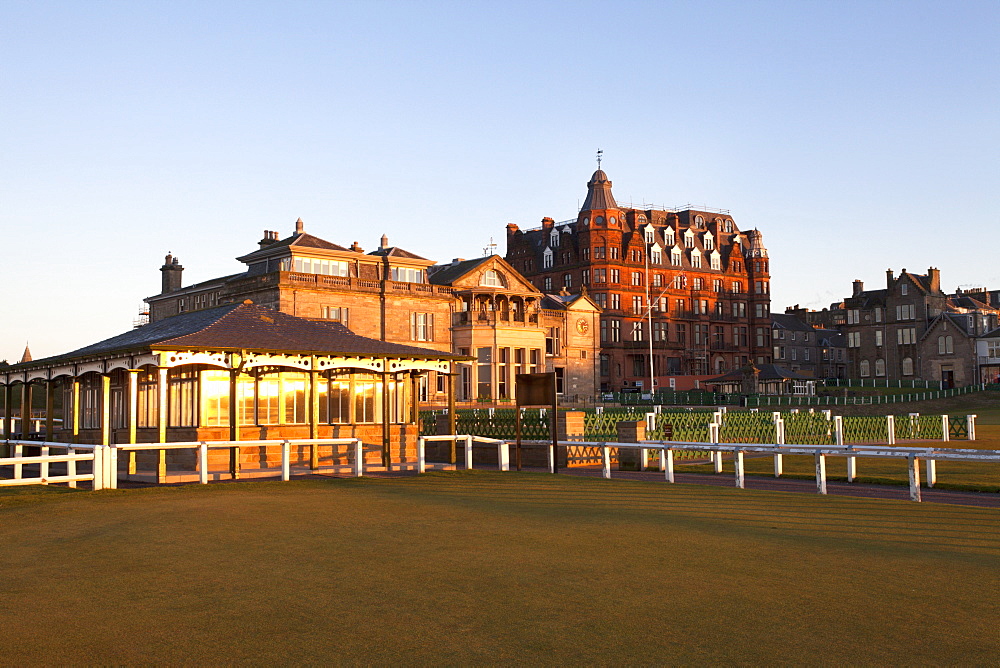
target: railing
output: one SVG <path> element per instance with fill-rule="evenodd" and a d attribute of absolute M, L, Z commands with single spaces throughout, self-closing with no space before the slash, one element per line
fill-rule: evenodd
<path fill-rule="evenodd" d="M 26 485 L 68 483 L 69 487 L 76 488 L 79 481 L 94 481 L 94 489 L 102 489 L 105 478 L 105 460 L 113 460 L 112 454 L 107 446 L 91 446 L 39 441 L 7 440 L 5 444 L 8 450 L 8 457 L 0 458 L 0 466 L 13 466 L 13 478 L 0 479 L 0 486 L 17 486 Z M 56 463 L 66 463 L 66 475 L 50 475 L 50 465 Z M 24 477 L 24 465 L 39 464 L 39 476 Z M 89 461 L 92 465 L 92 472 L 85 474 L 77 473 L 76 464 Z M 40 449 L 40 456 L 24 456 L 23 451 L 24 446 Z M 66 450 L 65 454 L 56 455 L 50 454 L 52 448 Z M 76 450 L 90 450 L 89 453 L 76 454 Z"/>
<path fill-rule="evenodd" d="M 0 466 L 13 466 L 13 479 L 0 479 L 0 485 L 18 485 L 68 483 L 74 488 L 78 481 L 93 481 L 93 489 L 117 488 L 119 452 L 132 453 L 151 450 L 162 453 L 156 476 L 158 482 L 162 482 L 165 466 L 165 452 L 169 450 L 195 450 L 197 454 L 198 482 L 207 484 L 209 479 L 208 450 L 213 449 L 228 449 L 232 451 L 251 446 L 281 446 L 280 476 L 283 481 L 289 480 L 291 473 L 291 447 L 296 445 L 313 447 L 350 444 L 351 461 L 350 468 L 352 475 L 359 477 L 364 474 L 364 455 L 362 439 L 350 438 L 334 439 L 295 439 L 239 441 L 212 441 L 101 445 L 87 445 L 34 441 L 11 440 L 4 443 L 13 451 L 14 457 L 0 458 Z M 63 462 L 67 464 L 66 476 L 49 476 L 49 464 Z M 23 476 L 23 466 L 40 464 L 40 475 L 28 478 Z M 93 462 L 92 472 L 88 474 L 76 474 L 76 462 Z M 23 456 L 24 446 L 41 448 L 41 456 Z M 66 455 L 49 455 L 49 448 L 60 448 L 68 450 Z M 134 462 L 130 457 L 128 473 L 133 473 Z M 238 478 L 238 468 L 229 470 L 231 475 Z M 75 454 L 80 449 L 93 451 L 88 454 Z M 310 470 L 316 458 L 310 456 Z"/>
<path fill-rule="evenodd" d="M 417 473 L 424 473 L 426 468 L 426 443 L 437 441 L 451 442 L 457 444 L 461 440 L 464 448 L 464 468 L 469 470 L 473 469 L 473 447 L 474 443 L 492 444 L 497 446 L 498 452 L 498 466 L 500 471 L 509 471 L 509 442 L 502 440 L 469 435 L 434 435 L 432 436 L 422 436 L 418 437 L 417 454 Z"/>

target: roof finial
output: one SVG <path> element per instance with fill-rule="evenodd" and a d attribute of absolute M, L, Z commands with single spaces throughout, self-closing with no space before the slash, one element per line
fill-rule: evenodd
<path fill-rule="evenodd" d="M 603 154 L 603 150 L 599 148 L 597 151 L 597 167 L 599 171 L 601 169 L 601 165 Z"/>

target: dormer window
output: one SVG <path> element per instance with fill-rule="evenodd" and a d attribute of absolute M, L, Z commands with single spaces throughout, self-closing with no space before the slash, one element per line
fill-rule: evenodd
<path fill-rule="evenodd" d="M 407 267 L 391 267 L 391 280 L 399 282 L 420 283 L 424 283 L 424 270 Z"/>
<path fill-rule="evenodd" d="M 695 237 L 690 229 L 685 232 L 684 237 L 684 241 L 685 247 L 690 249 L 695 247 Z"/>
<path fill-rule="evenodd" d="M 340 261 L 303 257 L 287 257 L 281 259 L 279 265 L 280 271 L 289 271 L 300 273 L 318 274 L 345 277 L 349 276 L 349 263 L 345 261 Z"/>
<path fill-rule="evenodd" d="M 674 232 L 671 228 L 667 228 L 664 233 L 665 244 L 668 246 L 674 245 L 676 241 Z"/>
<path fill-rule="evenodd" d="M 558 230 L 553 229 L 550 234 L 550 247 L 558 247 L 560 243 L 560 234 Z"/>
<path fill-rule="evenodd" d="M 543 253 L 543 268 L 546 269 L 553 267 L 553 260 L 554 254 L 551 248 L 546 248 Z"/>
<path fill-rule="evenodd" d="M 655 241 L 655 230 L 651 227 L 647 227 L 644 232 L 645 242 L 647 244 L 653 244 Z"/>
<path fill-rule="evenodd" d="M 699 250 L 695 249 L 691 251 L 691 266 L 694 268 L 700 268 L 702 264 L 702 256 Z"/>
<path fill-rule="evenodd" d="M 710 250 L 714 249 L 714 236 L 709 232 L 704 235 L 703 240 L 703 246 L 705 250 Z"/>
<path fill-rule="evenodd" d="M 726 233 L 731 233 L 734 231 L 733 222 L 730 220 L 726 220 L 724 224 L 724 229 Z"/>
<path fill-rule="evenodd" d="M 721 270 L 721 259 L 719 254 L 717 251 L 713 251 L 710 255 L 710 263 L 711 269 L 716 270 Z"/>
<path fill-rule="evenodd" d="M 682 262 L 682 255 L 681 250 L 675 247 L 671 251 L 671 264 L 675 266 L 681 266 Z"/>
<path fill-rule="evenodd" d="M 480 286 L 501 288 L 505 287 L 503 276 L 498 272 L 494 270 L 488 270 L 481 275 Z"/>
<path fill-rule="evenodd" d="M 700 228 L 704 228 L 705 224 L 705 220 L 701 215 L 697 215 L 695 219 L 695 226 L 700 229 Z"/>

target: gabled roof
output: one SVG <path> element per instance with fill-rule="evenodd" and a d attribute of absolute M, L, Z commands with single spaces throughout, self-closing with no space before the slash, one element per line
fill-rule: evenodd
<path fill-rule="evenodd" d="M 275 254 L 278 250 L 286 248 L 307 248 L 346 252 L 351 252 L 348 249 L 303 232 L 294 234 L 284 239 L 274 242 L 246 255 L 236 258 L 242 262 L 249 262 L 259 258 L 268 257 Z"/>
<path fill-rule="evenodd" d="M 575 294 L 545 294 L 541 302 L 541 308 L 551 310 L 567 310 L 571 309 L 583 300 L 590 306 L 592 311 L 601 311 L 601 307 L 586 294 L 580 293 Z"/>
<path fill-rule="evenodd" d="M 507 284 L 505 288 L 493 288 L 500 291 L 539 294 L 538 289 L 525 278 L 501 256 L 497 255 L 488 256 L 432 267 L 428 271 L 428 280 L 434 284 L 449 286 L 461 290 L 469 289 L 474 286 L 461 285 L 462 279 L 475 273 L 485 270 L 490 266 L 506 277 Z M 477 286 L 480 289 L 490 289 L 485 286 Z"/>
<path fill-rule="evenodd" d="M 261 351 L 302 354 L 335 354 L 373 356 L 436 358 L 463 358 L 457 355 L 413 346 L 390 343 L 357 335 L 339 323 L 303 319 L 253 304 L 248 301 L 170 317 L 62 355 L 32 362 L 31 366 L 118 353 L 163 350 Z"/>

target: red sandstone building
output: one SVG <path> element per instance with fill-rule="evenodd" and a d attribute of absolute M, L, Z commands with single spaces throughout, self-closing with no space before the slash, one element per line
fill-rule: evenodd
<path fill-rule="evenodd" d="M 768 255 L 759 230 L 740 231 L 728 211 L 622 207 L 616 203 L 607 174 L 598 168 L 587 185 L 587 197 L 576 219 L 559 223 L 544 217 L 541 227 L 522 231 L 515 223 L 507 226 L 507 261 L 546 294 L 556 290 L 585 291 L 603 310 L 600 320 L 600 386 L 602 391 L 649 390 L 651 376 L 657 389 L 694 387 L 698 381 L 752 363 L 762 364 L 772 362 Z"/>

